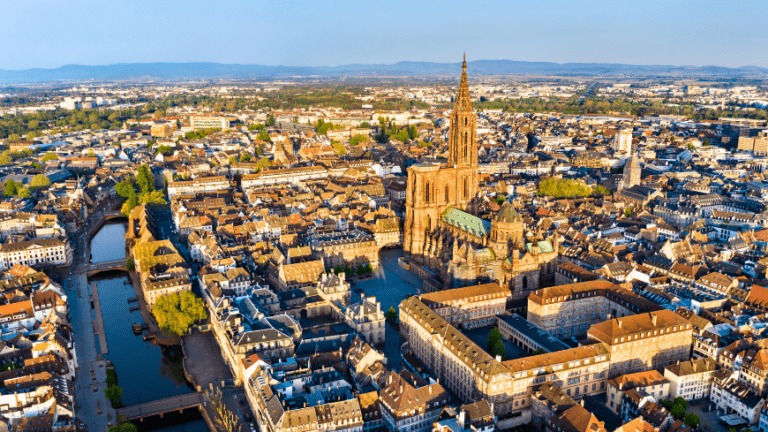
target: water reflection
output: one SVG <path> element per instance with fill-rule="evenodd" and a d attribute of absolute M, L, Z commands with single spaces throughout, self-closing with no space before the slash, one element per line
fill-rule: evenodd
<path fill-rule="evenodd" d="M 91 242 L 91 253 L 93 262 L 101 262 L 114 260 L 125 257 L 125 244 L 126 222 L 113 221 L 105 224 L 94 237 Z"/>

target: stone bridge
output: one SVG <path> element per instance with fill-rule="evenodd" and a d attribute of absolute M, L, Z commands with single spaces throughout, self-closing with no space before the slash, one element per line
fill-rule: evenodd
<path fill-rule="evenodd" d="M 89 241 L 107 221 L 114 219 L 125 218 L 125 216 L 118 210 L 113 211 L 108 211 L 96 213 L 91 215 L 89 219 L 88 234 L 89 232 Z"/>
<path fill-rule="evenodd" d="M 121 259 L 86 264 L 81 267 L 82 272 L 86 272 L 89 277 L 94 275 L 100 272 L 117 270 L 126 271 L 128 270 L 126 264 L 126 258 L 119 258 Z"/>
<path fill-rule="evenodd" d="M 188 394 L 180 395 L 138 404 L 124 407 L 116 410 L 118 416 L 123 415 L 128 420 L 141 420 L 145 418 L 157 415 L 162 416 L 166 413 L 177 411 L 181 412 L 186 409 L 193 408 L 202 407 L 204 399 L 203 393 L 190 393 Z"/>

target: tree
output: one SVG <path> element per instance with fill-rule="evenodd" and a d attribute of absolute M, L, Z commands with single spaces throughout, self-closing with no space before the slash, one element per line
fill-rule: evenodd
<path fill-rule="evenodd" d="M 126 266 L 127 270 L 132 271 L 135 269 L 135 265 L 134 261 L 132 257 L 128 257 L 126 260 Z"/>
<path fill-rule="evenodd" d="M 30 185 L 32 189 L 36 190 L 40 190 L 48 188 L 51 184 L 50 179 L 46 176 L 42 174 L 37 174 L 32 178 Z"/>
<path fill-rule="evenodd" d="M 598 185 L 594 187 L 593 186 L 592 191 L 593 195 L 610 195 L 611 191 L 607 188 L 601 185 Z"/>
<path fill-rule="evenodd" d="M 361 134 L 357 134 L 350 139 L 349 142 L 350 145 L 355 146 L 362 142 L 366 142 L 370 139 L 365 135 Z"/>
<path fill-rule="evenodd" d="M 256 139 L 262 141 L 272 142 L 271 141 L 269 134 L 264 130 L 262 130 L 259 134 Z"/>
<path fill-rule="evenodd" d="M 668 410 L 671 410 L 673 403 L 671 399 L 665 398 L 667 399 L 662 399 L 660 403 L 662 406 Z"/>
<path fill-rule="evenodd" d="M 497 340 L 491 348 L 490 350 L 490 354 L 495 357 L 498 356 L 503 360 L 507 359 L 506 358 L 506 353 L 505 346 L 502 340 Z"/>
<path fill-rule="evenodd" d="M 531 354 L 534 355 L 538 355 L 545 354 L 548 352 L 543 349 L 540 348 L 536 350 Z"/>
<path fill-rule="evenodd" d="M 500 194 L 495 197 L 494 200 L 498 205 L 502 205 L 506 200 L 506 198 L 505 196 Z"/>
<path fill-rule="evenodd" d="M 632 213 L 632 209 L 629 207 L 627 207 L 624 213 L 625 217 L 629 218 L 630 217 Z"/>
<path fill-rule="evenodd" d="M 20 187 L 22 188 L 18 189 L 18 196 L 22 198 L 31 198 L 31 192 L 28 188 L 24 187 Z"/>
<path fill-rule="evenodd" d="M 589 196 L 593 193 L 592 188 L 589 187 L 580 180 L 570 179 L 562 179 L 550 178 L 540 182 L 538 194 L 540 196 L 551 196 L 557 198 L 563 198 L 584 197 Z"/>
<path fill-rule="evenodd" d="M 108 387 L 104 389 L 107 398 L 112 402 L 113 406 L 119 403 L 121 399 L 123 391 L 121 387 L 117 385 L 113 385 Z"/>
<path fill-rule="evenodd" d="M 158 147 L 156 154 L 163 154 L 164 156 L 168 156 L 173 155 L 174 151 L 172 147 L 167 145 L 163 145 Z"/>
<path fill-rule="evenodd" d="M 54 160 L 58 160 L 58 156 L 57 154 L 48 152 L 43 155 L 42 160 L 44 162 L 46 162 Z"/>
<path fill-rule="evenodd" d="M 674 406 L 675 405 L 679 405 L 683 407 L 683 409 L 687 409 L 688 405 L 688 403 L 684 398 L 680 397 L 676 397 L 673 401 Z"/>
<path fill-rule="evenodd" d="M 710 145 L 710 144 L 707 138 L 705 138 L 702 145 L 705 147 Z"/>
<path fill-rule="evenodd" d="M 368 274 L 372 274 L 373 272 L 373 268 L 371 264 L 370 263 L 366 263 L 364 267 L 365 273 Z"/>
<path fill-rule="evenodd" d="M 128 193 L 128 198 L 123 204 L 121 208 L 121 212 L 124 216 L 129 217 L 134 208 L 139 205 L 139 199 L 134 189 L 130 189 Z"/>
<path fill-rule="evenodd" d="M 109 427 L 108 432 L 138 432 L 137 426 L 130 422 L 126 421 L 119 424 L 115 425 Z"/>
<path fill-rule="evenodd" d="M 8 151 L 6 151 L 1 154 L 0 155 L 0 165 L 6 165 L 11 164 L 13 160 Z"/>
<path fill-rule="evenodd" d="M 234 156 L 230 156 L 228 160 L 228 161 L 230 165 L 235 163 L 237 162 L 237 158 Z"/>
<path fill-rule="evenodd" d="M 143 164 L 138 167 L 138 172 L 136 182 L 140 189 L 141 193 L 151 192 L 155 190 L 154 185 L 154 179 L 150 170 L 147 164 Z"/>
<path fill-rule="evenodd" d="M 334 269 L 333 271 L 335 275 L 336 275 L 340 274 L 343 270 L 341 266 L 339 265 L 337 265 Z"/>
<path fill-rule="evenodd" d="M 241 161 L 243 162 L 247 162 L 251 160 L 252 158 L 252 156 L 251 155 L 246 153 L 247 154 L 242 155 L 241 157 Z"/>
<path fill-rule="evenodd" d="M 134 185 L 130 179 L 129 180 L 125 180 L 115 185 L 114 189 L 118 195 L 124 198 L 128 198 L 130 196 L 131 192 L 135 193 L 135 189 Z"/>
<path fill-rule="evenodd" d="M 398 312 L 393 308 L 395 307 L 390 306 L 390 307 L 385 315 L 386 319 L 391 322 L 395 322 L 396 321 L 398 317 Z"/>
<path fill-rule="evenodd" d="M 267 119 L 267 121 L 266 125 L 269 126 L 275 126 L 276 122 L 275 118 L 273 115 L 269 115 Z"/>
<path fill-rule="evenodd" d="M 692 412 L 685 415 L 684 420 L 685 424 L 692 428 L 695 428 L 699 426 L 701 422 L 700 419 L 695 413 Z"/>
<path fill-rule="evenodd" d="M 13 179 L 8 179 L 5 184 L 5 190 L 4 195 L 7 196 L 13 196 L 17 195 L 18 191 L 18 188 L 21 187 L 21 183 L 17 184 Z"/>
<path fill-rule="evenodd" d="M 207 314 L 202 300 L 189 291 L 183 291 L 159 297 L 152 308 L 152 312 L 159 327 L 167 333 L 179 336 L 186 334 L 190 326 L 196 321 L 202 320 L 207 318 Z"/>
<path fill-rule="evenodd" d="M 213 390 L 209 390 L 205 392 L 205 397 L 209 402 L 215 418 L 214 420 L 220 430 L 227 432 L 235 432 L 240 430 L 238 417 L 227 408 L 223 401 L 221 390 L 217 388 Z"/>
<path fill-rule="evenodd" d="M 675 403 L 670 411 L 672 415 L 675 419 L 681 419 L 685 416 L 686 412 L 685 413 L 686 410 L 684 406 Z"/>
<path fill-rule="evenodd" d="M 492 351 L 495 344 L 498 342 L 502 341 L 503 337 L 499 330 L 498 331 L 498 327 L 493 327 L 490 331 L 487 340 L 487 346 L 489 351 Z"/>

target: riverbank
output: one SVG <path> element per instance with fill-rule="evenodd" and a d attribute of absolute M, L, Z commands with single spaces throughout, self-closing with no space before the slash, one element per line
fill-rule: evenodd
<path fill-rule="evenodd" d="M 165 333 L 160 329 L 151 313 L 148 305 L 145 299 L 139 275 L 136 271 L 132 270 L 128 272 L 133 287 L 136 294 L 137 304 L 145 324 L 148 326 L 150 335 L 154 336 L 154 340 L 160 345 L 180 345 L 180 337 L 173 335 L 169 335 Z"/>

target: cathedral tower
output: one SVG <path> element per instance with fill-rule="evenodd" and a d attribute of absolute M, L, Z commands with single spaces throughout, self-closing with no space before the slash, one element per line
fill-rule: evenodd
<path fill-rule="evenodd" d="M 406 212 L 404 250 L 417 258 L 423 254 L 424 242 L 426 235 L 436 229 L 443 213 L 449 206 L 471 212 L 470 205 L 478 190 L 477 143 L 477 116 L 473 111 L 468 84 L 466 59 L 463 60 L 461 78 L 453 111 L 450 116 L 449 147 L 448 161 L 446 165 L 440 165 L 433 163 L 420 163 L 408 168 L 408 183 L 406 193 Z"/>

